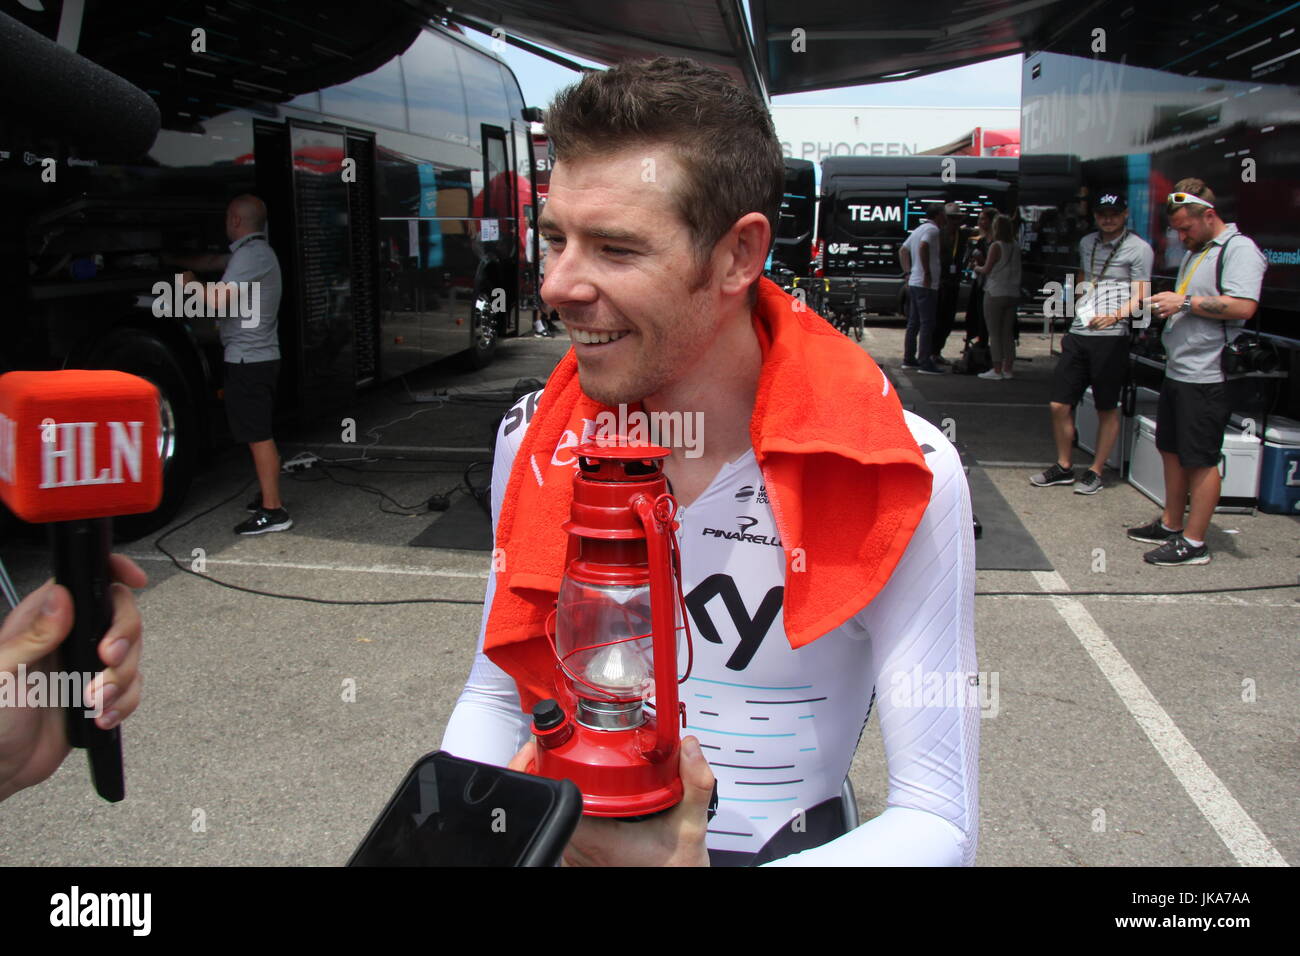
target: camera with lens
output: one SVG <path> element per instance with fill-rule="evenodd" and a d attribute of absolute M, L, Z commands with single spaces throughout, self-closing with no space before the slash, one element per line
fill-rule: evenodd
<path fill-rule="evenodd" d="M 1276 348 L 1272 344 L 1261 339 L 1258 334 L 1247 332 L 1224 344 L 1221 356 L 1221 367 L 1224 375 L 1236 375 L 1254 372 L 1273 372 L 1278 368 L 1279 360 Z"/>

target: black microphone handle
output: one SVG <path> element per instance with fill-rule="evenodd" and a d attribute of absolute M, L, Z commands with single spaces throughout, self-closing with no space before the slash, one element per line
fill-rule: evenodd
<path fill-rule="evenodd" d="M 51 523 L 50 528 L 56 582 L 71 591 L 74 619 L 71 632 L 60 647 L 61 667 L 66 672 L 80 674 L 98 674 L 105 666 L 98 654 L 98 646 L 112 622 L 109 560 L 112 538 L 112 518 L 91 518 Z M 69 744 L 88 750 L 93 785 L 101 797 L 110 802 L 121 801 L 125 795 L 120 728 L 102 730 L 87 716 L 84 701 L 69 701 L 65 708 Z M 63 687 L 77 686 L 76 682 L 64 682 Z"/>

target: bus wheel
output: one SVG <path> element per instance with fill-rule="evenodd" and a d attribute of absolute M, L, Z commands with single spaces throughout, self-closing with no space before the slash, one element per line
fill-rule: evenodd
<path fill-rule="evenodd" d="M 198 455 L 197 414 L 191 389 L 179 364 L 165 343 L 144 330 L 123 329 L 112 334 L 97 349 L 92 359 L 94 367 L 123 371 L 148 380 L 158 388 L 160 397 L 161 427 L 158 451 L 163 463 L 163 492 L 159 507 L 151 513 L 119 517 L 114 520 L 115 537 L 120 541 L 132 541 L 160 528 L 169 522 L 182 507 L 192 480 Z"/>
<path fill-rule="evenodd" d="M 489 309 L 488 299 L 485 292 L 480 292 L 475 298 L 470 324 L 470 346 L 463 355 L 462 363 L 467 369 L 475 370 L 484 368 L 492 361 L 498 344 L 498 333 L 496 317 Z"/>

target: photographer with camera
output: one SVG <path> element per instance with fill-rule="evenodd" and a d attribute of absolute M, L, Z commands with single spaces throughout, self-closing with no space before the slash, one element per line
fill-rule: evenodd
<path fill-rule="evenodd" d="M 1166 567 L 1209 563 L 1210 555 L 1204 539 L 1221 490 L 1218 468 L 1224 432 L 1230 415 L 1221 360 L 1224 349 L 1256 312 L 1267 260 L 1254 242 L 1218 216 L 1215 194 L 1198 178 L 1181 179 L 1167 198 L 1166 211 L 1186 250 L 1173 291 L 1156 294 L 1145 301 L 1155 319 L 1165 318 L 1162 340 L 1167 354 L 1166 373 L 1158 404 L 1156 444 L 1163 461 L 1166 503 L 1163 514 L 1149 524 L 1127 530 L 1131 539 L 1161 545 L 1144 556 L 1148 563 Z M 1190 491 L 1190 511 L 1183 522 Z"/>

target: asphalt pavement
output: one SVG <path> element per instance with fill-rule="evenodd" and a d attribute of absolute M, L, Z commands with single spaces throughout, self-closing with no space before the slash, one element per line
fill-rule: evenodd
<path fill-rule="evenodd" d="M 489 554 L 408 546 L 437 516 L 424 510 L 430 498 L 462 495 L 465 467 L 486 459 L 492 426 L 523 378 L 545 379 L 568 341 L 525 338 L 504 342 L 494 365 L 472 374 L 441 365 L 369 392 L 343 415 L 325 417 L 281 436 L 284 458 L 308 451 L 339 463 L 285 478 L 283 495 L 296 524 L 290 532 L 243 539 L 231 533 L 254 486 L 246 452 L 229 448 L 205 471 L 163 545 L 187 570 L 181 570 L 149 539 L 122 546 L 151 576 L 138 598 L 146 623 L 144 704 L 124 727 L 128 797 L 115 806 L 96 798 L 77 752 L 47 783 L 0 803 L 0 864 L 336 865 L 345 861 L 412 762 L 436 747 L 472 660 Z M 1047 341 L 1022 332 L 1023 361 L 1010 383 L 900 373 L 901 326 L 872 326 L 863 344 L 903 389 L 918 390 L 987 474 L 1056 570 L 979 572 L 976 607 L 979 666 L 989 693 L 982 729 L 980 865 L 1284 865 L 1300 861 L 1300 834 L 1294 825 L 1300 777 L 1297 589 L 1208 593 L 1217 588 L 1297 582 L 1300 521 L 1264 514 L 1216 516 L 1209 538 L 1215 560 L 1207 566 L 1171 570 L 1147 566 L 1123 528 L 1151 519 L 1156 506 L 1112 473 L 1096 496 L 1072 495 L 1070 487 L 1034 488 L 1026 479 L 1053 457 L 1045 405 L 1050 364 Z M 852 778 L 863 815 L 880 813 L 888 796 L 884 754 L 874 715 L 854 761 Z M 0 542 L 0 552 L 23 595 L 49 574 L 38 536 Z M 466 603 L 329 604 L 264 596 L 252 591 L 344 602 L 445 601 Z"/>

